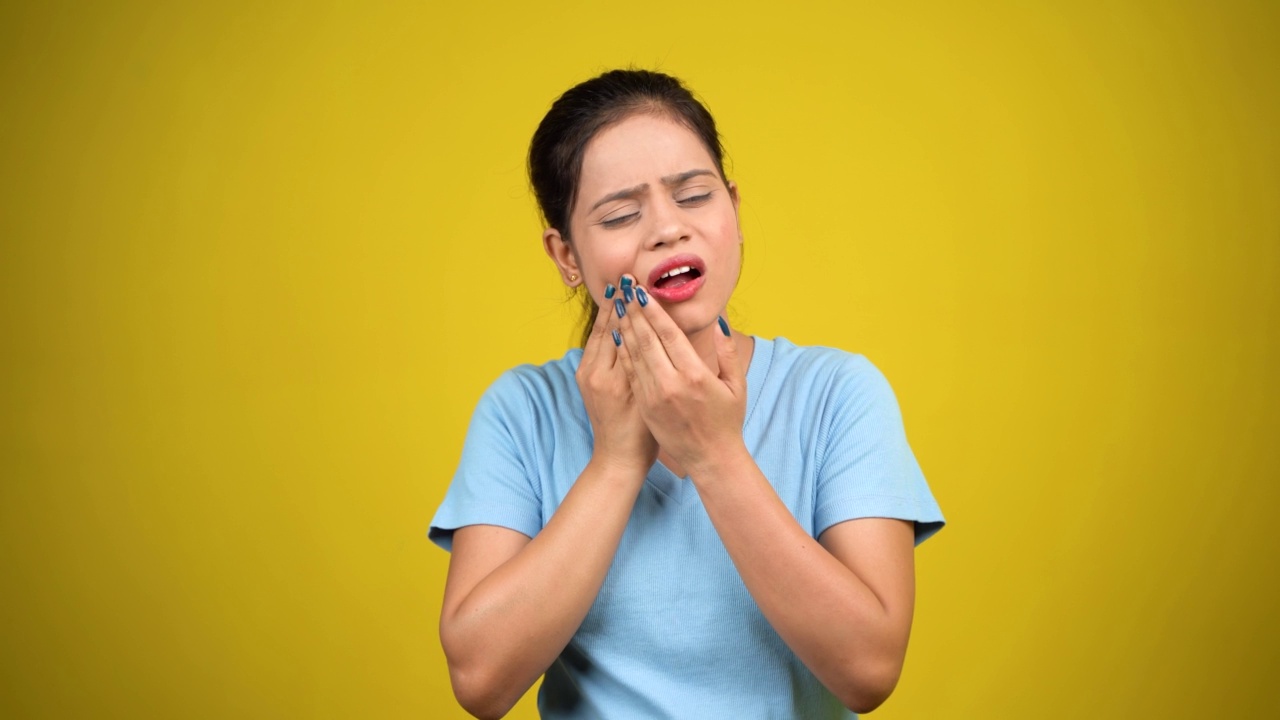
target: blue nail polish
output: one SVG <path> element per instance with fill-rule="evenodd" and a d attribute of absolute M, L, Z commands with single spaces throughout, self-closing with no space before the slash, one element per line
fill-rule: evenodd
<path fill-rule="evenodd" d="M 641 288 L 637 287 L 635 291 L 637 299 L 641 307 L 647 306 L 649 299 L 647 293 Z"/>
<path fill-rule="evenodd" d="M 624 286 L 622 289 L 625 300 L 629 303 L 633 301 L 635 296 L 634 295 L 633 288 L 630 286 Z"/>
<path fill-rule="evenodd" d="M 730 336 L 730 331 L 728 326 L 726 322 L 722 317 L 718 317 L 718 322 L 720 327 L 722 331 L 726 337 Z"/>
<path fill-rule="evenodd" d="M 615 308 L 618 318 L 622 318 L 625 314 L 625 308 L 622 299 L 615 299 Z"/>
<path fill-rule="evenodd" d="M 615 287 L 611 284 L 607 284 L 605 289 L 604 294 L 605 299 L 612 299 L 616 291 Z"/>
<path fill-rule="evenodd" d="M 629 287 L 633 284 L 633 280 L 629 277 L 625 276 L 621 278 L 620 283 L 621 286 L 624 290 Z"/>
<path fill-rule="evenodd" d="M 616 346 L 620 346 L 622 343 L 622 338 L 618 330 L 614 329 L 612 332 L 612 336 Z"/>

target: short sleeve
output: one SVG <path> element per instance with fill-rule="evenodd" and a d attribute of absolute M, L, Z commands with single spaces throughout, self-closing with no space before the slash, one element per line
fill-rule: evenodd
<path fill-rule="evenodd" d="M 834 524 L 855 518 L 880 517 L 915 521 L 916 545 L 940 530 L 945 521 L 907 441 L 897 400 L 886 378 L 871 362 L 860 356 L 849 356 L 832 379 L 820 430 L 818 475 L 816 484 L 815 531 L 818 535 Z"/>
<path fill-rule="evenodd" d="M 532 470 L 536 447 L 529 435 L 532 420 L 531 401 L 517 373 L 511 370 L 499 378 L 480 399 L 470 422 L 459 465 L 444 499 L 432 520 L 428 535 L 431 541 L 451 552 L 453 531 L 467 525 L 484 524 L 505 527 L 532 537 L 541 529 L 540 499 Z"/>

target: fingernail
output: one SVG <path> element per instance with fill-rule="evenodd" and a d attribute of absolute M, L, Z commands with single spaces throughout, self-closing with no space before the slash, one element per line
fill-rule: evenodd
<path fill-rule="evenodd" d="M 726 322 L 722 317 L 718 317 L 718 322 L 720 327 L 722 331 L 726 337 L 730 336 L 730 330 Z"/>
<path fill-rule="evenodd" d="M 622 289 L 625 300 L 629 303 L 634 300 L 634 294 L 633 289 L 630 285 L 625 285 Z"/>
<path fill-rule="evenodd" d="M 618 318 L 622 318 L 625 314 L 625 310 L 623 302 L 621 299 L 615 299 L 615 308 Z"/>
<path fill-rule="evenodd" d="M 604 294 L 605 299 L 612 299 L 617 289 L 611 284 L 607 284 L 605 289 Z"/>
<path fill-rule="evenodd" d="M 649 300 L 647 293 L 642 289 L 644 288 L 637 287 L 635 291 L 638 302 L 643 307 L 647 305 Z"/>
<path fill-rule="evenodd" d="M 620 346 L 622 343 L 622 338 L 618 330 L 614 329 L 612 332 L 612 336 L 616 346 Z"/>
<path fill-rule="evenodd" d="M 620 285 L 624 290 L 629 287 L 634 283 L 631 277 L 623 276 L 620 281 Z"/>

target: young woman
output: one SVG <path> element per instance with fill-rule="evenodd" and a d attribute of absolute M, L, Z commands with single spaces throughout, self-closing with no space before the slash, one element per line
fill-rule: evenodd
<path fill-rule="evenodd" d="M 913 546 L 942 527 L 942 517 L 906 441 L 896 400 L 884 378 L 864 357 L 731 331 L 723 318 L 742 266 L 738 187 L 724 177 L 721 146 L 711 114 L 675 79 L 653 71 L 612 71 L 574 87 L 557 100 L 533 136 L 529 173 L 547 225 L 542 242 L 566 285 L 585 293 L 589 320 L 582 347 L 541 366 L 519 366 L 500 377 L 479 401 L 452 486 L 433 520 L 430 537 L 452 553 L 440 629 L 455 694 L 463 707 L 478 717 L 500 717 L 544 674 L 538 705 L 545 718 L 842 718 L 877 707 L 892 692 L 903 666 L 914 602 Z"/>

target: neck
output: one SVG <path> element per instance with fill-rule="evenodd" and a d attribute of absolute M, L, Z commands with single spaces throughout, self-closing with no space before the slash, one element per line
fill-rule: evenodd
<path fill-rule="evenodd" d="M 691 345 L 707 367 L 714 373 L 719 374 L 719 361 L 716 349 L 716 343 L 721 333 L 718 323 L 714 323 L 708 327 L 686 336 Z M 754 340 L 749 336 L 731 329 L 731 335 L 736 345 L 737 353 L 744 374 L 748 368 L 754 348 Z"/>

